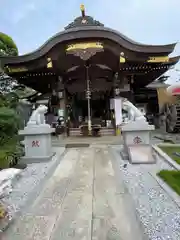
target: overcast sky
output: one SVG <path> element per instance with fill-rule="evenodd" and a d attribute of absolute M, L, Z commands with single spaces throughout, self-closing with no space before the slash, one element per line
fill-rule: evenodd
<path fill-rule="evenodd" d="M 80 4 L 85 3 L 86 14 L 92 16 L 97 20 L 105 24 L 105 26 L 110 27 L 119 31 L 133 40 L 147 44 L 167 44 L 176 42 L 180 42 L 180 0 L 90 0 L 84 0 L 84 2 L 77 0 L 48 0 L 0 0 L 1 5 L 0 20 L 0 32 L 3 32 L 11 36 L 17 44 L 20 54 L 28 53 L 35 50 L 53 35 L 60 31 L 75 18 L 80 15 Z M 180 73 L 174 70 L 175 71 L 171 71 L 171 82 L 175 82 L 180 77 Z M 178 44 L 172 56 L 180 55 L 180 44 Z M 179 63 L 175 68 L 180 68 Z"/>

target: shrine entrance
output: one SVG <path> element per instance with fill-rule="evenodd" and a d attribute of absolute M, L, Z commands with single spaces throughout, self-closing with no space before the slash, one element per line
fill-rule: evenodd
<path fill-rule="evenodd" d="M 93 119 L 104 119 L 106 114 L 105 115 L 106 110 L 109 110 L 106 107 L 106 102 L 107 101 L 99 99 L 101 100 L 91 100 L 91 117 L 93 122 Z M 85 100 L 79 100 L 77 103 L 77 109 L 79 109 L 80 117 L 81 118 L 85 121 L 85 120 L 88 116 L 88 114 L 87 101 Z"/>
<path fill-rule="evenodd" d="M 146 45 L 133 41 L 122 34 L 112 29 L 106 27 L 101 23 L 90 16 L 86 15 L 84 6 L 82 4 L 81 9 L 81 16 L 78 17 L 60 32 L 50 39 L 41 47 L 32 53 L 15 57 L 7 56 L 0 57 L 0 67 L 5 73 L 19 82 L 35 90 L 36 94 L 30 97 L 32 102 L 39 97 L 39 93 L 42 97 L 49 93 L 48 104 L 51 114 L 60 118 L 60 122 L 64 132 L 68 135 L 80 129 L 84 126 L 87 130 L 87 135 L 93 135 L 93 129 L 100 130 L 101 136 L 106 129 L 109 136 L 109 128 L 112 136 L 121 123 L 118 118 L 119 112 L 119 108 L 110 107 L 110 99 L 122 97 L 126 97 L 135 104 L 138 90 L 142 88 L 143 104 L 145 107 L 149 101 L 150 91 L 145 91 L 147 85 L 167 71 L 171 67 L 179 61 L 179 56 L 170 58 L 172 57 L 167 56 L 173 52 L 175 44 L 163 45 L 159 46 L 155 45 Z M 55 127 L 58 122 L 56 118 Z M 50 121 L 54 124 L 54 120 Z"/>
<path fill-rule="evenodd" d="M 105 128 L 110 128 L 109 131 L 111 128 L 111 134 L 114 135 L 114 127 L 112 124 L 112 118 L 111 120 L 112 113 L 110 107 L 110 96 L 105 92 L 94 92 L 91 94 L 91 98 L 89 102 L 90 110 L 89 112 L 88 109 L 88 103 L 86 98 L 85 93 L 78 93 L 74 94 L 74 95 L 69 102 L 69 111 L 70 131 L 70 135 L 72 135 L 72 133 L 79 135 L 82 129 L 82 128 L 86 128 L 86 135 L 89 135 L 88 126 L 88 115 L 90 112 L 91 126 L 93 131 L 93 128 L 98 128 L 102 136 L 102 129 L 104 132 Z"/>

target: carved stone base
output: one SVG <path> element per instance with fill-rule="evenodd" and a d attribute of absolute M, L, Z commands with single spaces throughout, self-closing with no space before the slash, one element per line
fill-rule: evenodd
<path fill-rule="evenodd" d="M 25 139 L 24 138 L 25 155 L 22 159 L 23 164 L 24 163 L 35 163 L 45 161 L 47 161 L 51 159 L 53 155 L 52 148 L 51 134 L 56 130 L 52 128 L 48 124 L 44 124 L 42 125 L 33 125 L 25 127 L 24 130 L 19 131 L 19 135 L 23 135 Z"/>
<path fill-rule="evenodd" d="M 133 121 L 126 124 L 126 125 L 122 126 L 122 134 L 124 143 L 124 147 L 122 153 L 124 155 L 123 158 L 129 160 L 130 163 L 154 163 L 155 161 L 155 157 L 154 159 L 151 143 L 151 139 L 150 132 L 154 130 L 154 126 L 153 125 L 149 125 L 146 121 L 142 120 L 137 120 L 139 121 Z"/>
<path fill-rule="evenodd" d="M 19 161 L 22 165 L 22 163 L 24 164 L 25 162 L 25 164 L 29 163 L 27 164 L 38 163 L 47 162 L 51 160 L 52 158 L 56 153 L 54 152 L 52 153 L 48 156 L 38 157 L 32 156 L 34 157 L 25 157 L 27 156 L 22 157 L 20 161 Z"/>

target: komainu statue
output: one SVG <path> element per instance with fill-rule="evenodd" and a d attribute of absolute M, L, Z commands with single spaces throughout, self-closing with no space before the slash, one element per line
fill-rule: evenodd
<path fill-rule="evenodd" d="M 36 108 L 38 109 L 35 109 L 32 113 L 32 115 L 31 115 L 27 124 L 27 126 L 34 125 L 42 125 L 46 124 L 45 119 L 45 112 L 46 114 L 48 109 L 47 106 L 43 105 L 41 105 Z"/>
<path fill-rule="evenodd" d="M 122 109 L 126 111 L 128 114 L 128 121 L 140 121 L 138 120 L 145 121 L 146 123 L 146 119 L 145 117 L 140 110 L 131 103 L 131 102 L 124 98 L 122 101 Z"/>

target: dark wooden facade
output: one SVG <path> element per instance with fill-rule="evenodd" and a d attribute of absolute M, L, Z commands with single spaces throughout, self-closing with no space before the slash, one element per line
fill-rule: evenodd
<path fill-rule="evenodd" d="M 67 94 L 73 95 L 82 94 L 87 90 L 87 65 L 88 67 L 88 77 L 90 81 L 90 87 L 91 93 L 95 93 L 99 94 L 105 92 L 106 96 L 113 97 L 115 88 L 122 89 L 125 84 L 130 86 L 128 91 L 131 96 L 141 88 L 142 89 L 147 85 L 164 73 L 172 66 L 178 62 L 179 57 L 169 58 L 168 55 L 174 50 L 175 44 L 164 45 L 160 46 L 152 45 L 146 45 L 133 41 L 117 31 L 107 28 L 101 23 L 89 16 L 83 15 L 75 19 L 73 23 L 69 24 L 64 30 L 48 40 L 45 44 L 35 51 L 26 55 L 14 57 L 0 57 L 1 68 L 9 75 L 17 79 L 20 83 L 32 88 L 43 94 L 51 93 L 53 89 L 58 92 L 61 91 L 67 96 Z"/>

